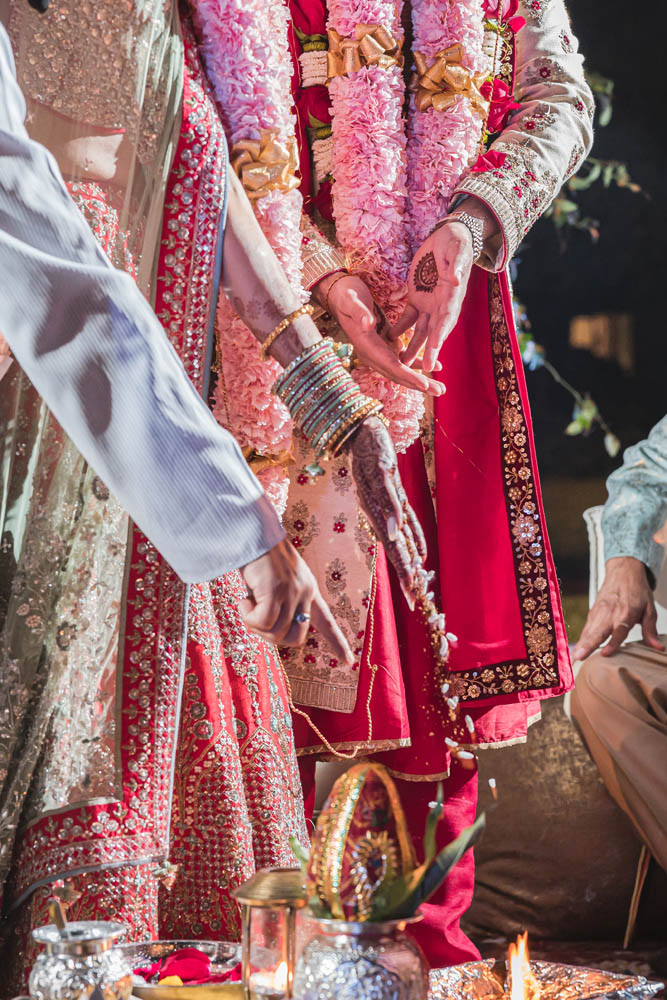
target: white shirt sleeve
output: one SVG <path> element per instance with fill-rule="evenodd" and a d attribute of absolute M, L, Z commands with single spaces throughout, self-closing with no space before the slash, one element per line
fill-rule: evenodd
<path fill-rule="evenodd" d="M 232 436 L 220 428 L 187 377 L 160 324 L 131 278 L 110 264 L 68 194 L 52 156 L 29 138 L 24 127 L 25 103 L 16 82 L 10 44 L 5 30 L 0 24 L 0 328 L 19 363 L 74 443 L 134 520 L 186 582 L 206 580 L 253 561 L 285 536 L 278 519 Z"/>

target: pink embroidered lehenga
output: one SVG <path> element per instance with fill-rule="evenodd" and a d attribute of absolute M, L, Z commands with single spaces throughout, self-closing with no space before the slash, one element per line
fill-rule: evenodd
<path fill-rule="evenodd" d="M 238 573 L 188 589 L 131 523 L 46 410 L 23 374 L 17 371 L 2 382 L 2 555 L 0 764 L 3 784 L 0 818 L 0 886 L 3 890 L 4 970 L 12 969 L 12 985 L 19 990 L 34 957 L 29 928 L 47 921 L 46 900 L 58 886 L 68 901 L 70 918 L 117 918 L 127 923 L 132 937 L 236 937 L 239 911 L 229 893 L 259 866 L 292 863 L 289 836 L 307 837 L 285 685 L 272 648 L 249 634 L 235 609 L 246 590 Z M 29 101 L 28 126 L 40 141 L 49 140 L 79 206 L 111 260 L 134 275 L 151 300 L 197 391 L 208 395 L 227 162 L 224 134 L 204 80 L 184 9 L 173 0 L 138 0 L 125 4 L 94 4 L 84 0 L 54 0 L 47 15 L 36 15 L 23 0 L 12 5 L 9 23 L 21 85 Z M 112 163 L 99 155 L 100 140 Z"/>

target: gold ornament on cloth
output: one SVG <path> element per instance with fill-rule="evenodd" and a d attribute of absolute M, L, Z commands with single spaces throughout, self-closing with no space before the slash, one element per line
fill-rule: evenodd
<path fill-rule="evenodd" d="M 337 780 L 318 819 L 309 861 L 306 883 L 306 897 L 315 901 L 336 919 L 364 921 L 374 918 L 374 905 L 378 896 L 387 891 L 396 879 L 409 876 L 416 864 L 414 850 L 396 787 L 387 770 L 381 765 L 369 762 L 362 762 L 353 766 Z"/>
<path fill-rule="evenodd" d="M 285 450 L 273 455 L 264 455 L 256 451 L 253 447 L 248 446 L 243 449 L 244 458 L 251 469 L 256 475 L 268 468 L 273 467 L 280 467 L 287 468 L 293 460 L 293 454 L 291 450 Z"/>
<path fill-rule="evenodd" d="M 230 161 L 232 166 L 242 183 L 247 195 L 251 200 L 258 199 L 275 190 L 286 192 L 299 187 L 299 182 L 295 175 L 298 165 L 298 148 L 295 138 L 285 142 L 281 141 L 274 132 L 262 129 L 259 140 L 247 139 L 236 142 L 231 151 Z"/>
<path fill-rule="evenodd" d="M 463 65 L 466 50 L 462 44 L 458 43 L 436 53 L 435 60 L 430 68 L 424 55 L 418 51 L 414 53 L 416 71 L 411 81 L 411 89 L 416 93 L 415 104 L 418 111 L 423 112 L 432 107 L 437 111 L 448 111 L 460 97 L 470 100 L 474 110 L 482 116 L 486 114 L 489 105 L 480 92 L 480 87 L 487 78 L 486 74 L 475 75 Z"/>
<path fill-rule="evenodd" d="M 292 837 L 290 842 L 306 876 L 306 902 L 311 912 L 318 918 L 366 922 L 413 918 L 419 908 L 438 888 L 466 851 L 477 841 L 486 826 L 484 813 L 451 843 L 439 849 L 436 830 L 445 808 L 441 783 L 427 815 L 423 839 L 424 861 L 418 864 L 396 786 L 384 765 L 366 761 L 355 765 L 337 779 L 318 819 L 310 853 Z"/>
<path fill-rule="evenodd" d="M 329 49 L 327 53 L 327 76 L 328 80 L 355 72 L 366 66 L 379 66 L 385 69 L 395 65 L 402 66 L 403 58 L 401 50 L 402 40 L 397 40 L 384 25 L 356 24 L 354 38 L 342 36 L 333 29 L 328 30 Z"/>

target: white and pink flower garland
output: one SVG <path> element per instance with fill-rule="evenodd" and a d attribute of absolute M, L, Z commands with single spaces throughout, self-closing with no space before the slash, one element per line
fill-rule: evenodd
<path fill-rule="evenodd" d="M 435 222 L 446 215 L 450 198 L 464 171 L 474 163 L 479 152 L 484 120 L 467 99 L 459 99 L 449 111 L 439 112 L 432 107 L 424 112 L 417 111 L 413 96 L 410 101 L 408 125 L 409 240 L 413 253 L 429 234 Z M 425 56 L 428 64 L 432 64 L 437 53 L 457 43 L 461 44 L 465 51 L 464 64 L 475 76 L 490 72 L 490 61 L 484 50 L 484 13 L 482 0 L 412 0 L 413 48 Z"/>
<path fill-rule="evenodd" d="M 231 147 L 239 140 L 260 137 L 260 130 L 267 129 L 287 145 L 294 140 L 295 127 L 290 86 L 292 68 L 288 40 L 289 12 L 283 0 L 199 0 L 193 5 L 208 77 L 222 114 Z M 249 448 L 267 457 L 291 450 L 292 426 L 287 411 L 271 390 L 281 368 L 275 361 L 261 361 L 257 340 L 237 316 L 227 298 L 221 294 L 217 317 L 221 373 L 216 392 L 215 415 L 228 427 L 243 448 Z M 287 193 L 275 190 L 254 202 L 258 220 L 295 290 L 301 295 L 301 224 L 302 199 L 298 189 Z M 283 465 L 272 465 L 259 473 L 260 481 L 280 514 L 285 510 L 289 480 Z"/>
<path fill-rule="evenodd" d="M 393 65 L 386 68 L 368 65 L 350 76 L 338 76 L 328 84 L 332 104 L 333 168 L 333 206 L 337 238 L 351 259 L 352 267 L 361 273 L 391 321 L 397 318 L 404 303 L 409 262 L 406 222 L 407 191 L 406 140 L 403 119 L 405 88 L 401 66 Z M 382 401 L 395 445 L 402 452 L 418 437 L 424 398 L 418 393 L 406 391 L 369 369 L 361 369 L 356 376 L 363 391 Z M 345 37 L 354 37 L 357 24 L 382 25 L 396 38 L 401 37 L 401 0 L 329 0 L 329 27 Z"/>

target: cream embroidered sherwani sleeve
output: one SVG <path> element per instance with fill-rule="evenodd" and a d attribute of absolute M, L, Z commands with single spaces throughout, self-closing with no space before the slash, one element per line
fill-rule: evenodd
<path fill-rule="evenodd" d="M 26 106 L 16 83 L 9 39 L 0 23 L 0 328 L 17 360 L 68 434 L 127 511 L 185 581 L 203 581 L 244 565 L 270 550 L 284 535 L 278 519 L 232 437 L 218 425 L 190 383 L 159 322 L 130 277 L 111 266 L 70 197 L 51 154 L 28 138 L 23 123 Z"/>
<path fill-rule="evenodd" d="M 490 148 L 505 155 L 504 163 L 490 170 L 465 173 L 454 194 L 453 202 L 462 195 L 472 195 L 484 202 L 499 221 L 500 235 L 487 240 L 479 264 L 492 272 L 502 270 L 514 254 L 523 237 L 556 196 L 562 185 L 580 166 L 592 143 L 593 97 L 584 77 L 583 58 L 578 52 L 578 43 L 572 32 L 563 0 L 520 0 L 518 12 L 527 22 L 516 34 L 516 71 L 514 99 L 521 104 Z"/>

